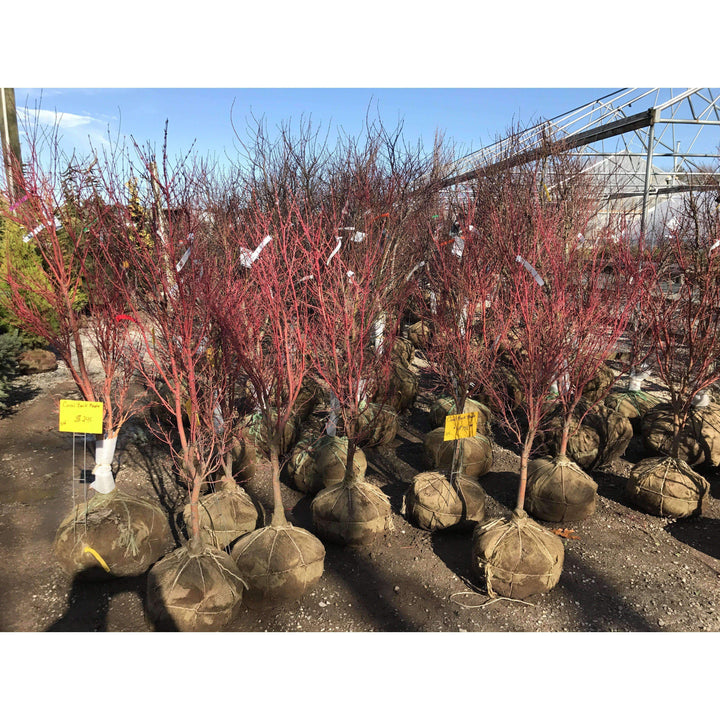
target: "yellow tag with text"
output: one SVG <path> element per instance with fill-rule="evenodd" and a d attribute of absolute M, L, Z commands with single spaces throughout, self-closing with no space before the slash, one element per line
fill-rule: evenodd
<path fill-rule="evenodd" d="M 103 403 L 71 400 L 60 400 L 59 419 L 59 431 L 66 432 L 97 434 L 103 434 Z"/>
<path fill-rule="evenodd" d="M 455 440 L 471 437 L 474 437 L 477 431 L 478 416 L 478 412 L 453 415 L 447 415 L 445 423 L 444 441 Z"/>

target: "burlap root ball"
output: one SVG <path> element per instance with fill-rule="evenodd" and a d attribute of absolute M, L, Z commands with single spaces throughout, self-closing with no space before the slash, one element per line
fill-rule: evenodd
<path fill-rule="evenodd" d="M 303 380 L 301 387 L 293 406 L 293 415 L 300 421 L 305 420 L 316 408 L 323 398 L 323 392 L 318 382 L 307 375 Z"/>
<path fill-rule="evenodd" d="M 398 336 L 395 339 L 392 351 L 393 360 L 402 362 L 407 368 L 412 364 L 415 357 L 415 348 L 412 342 L 408 339 Z"/>
<path fill-rule="evenodd" d="M 240 538 L 232 549 L 231 555 L 248 587 L 244 595 L 244 603 L 250 608 L 265 608 L 279 603 L 298 599 L 320 579 L 324 568 L 325 548 L 319 539 L 309 532 L 288 523 L 284 525 L 262 527 Z"/>
<path fill-rule="evenodd" d="M 231 471 L 233 478 L 237 481 L 246 481 L 252 479 L 255 473 L 257 460 L 256 449 L 253 443 L 246 441 L 243 438 L 237 437 L 232 440 L 230 449 L 231 459 Z M 224 478 L 225 473 L 225 469 L 221 468 L 215 475 L 215 481 L 218 482 Z"/>
<path fill-rule="evenodd" d="M 407 327 L 407 337 L 416 349 L 424 349 L 426 348 L 431 335 L 431 331 L 429 325 L 423 321 L 418 321 Z"/>
<path fill-rule="evenodd" d="M 228 554 L 216 548 L 191 542 L 172 552 L 153 565 L 148 574 L 146 605 L 147 618 L 156 630 L 203 631 L 217 631 L 222 629 L 234 619 L 240 607 L 244 588 L 244 583 L 237 568 Z"/>
<path fill-rule="evenodd" d="M 598 401 L 604 396 L 615 381 L 615 373 L 604 361 L 599 367 L 595 377 L 586 384 L 582 394 L 587 400 L 593 403 Z"/>
<path fill-rule="evenodd" d="M 523 511 L 515 511 L 510 518 L 496 519 L 475 528 L 473 535 L 471 566 L 474 576 L 485 583 L 489 597 L 501 596 L 521 600 L 533 595 L 550 591 L 559 581 L 564 561 L 564 546 L 560 538 L 534 521 Z"/>
<path fill-rule="evenodd" d="M 459 493 L 444 473 L 433 471 L 416 474 L 404 498 L 404 511 L 407 518 L 414 524 L 424 530 L 431 531 L 446 529 L 450 527 L 463 528 L 483 520 L 485 515 L 486 493 L 476 481 L 463 477 L 458 478 Z"/>
<path fill-rule="evenodd" d="M 641 390 L 637 391 L 627 390 L 618 390 L 610 393 L 604 400 L 605 405 L 627 418 L 631 423 L 635 431 L 639 431 L 642 419 L 646 413 L 658 404 L 659 400 Z"/>
<path fill-rule="evenodd" d="M 464 438 L 458 441 L 462 448 L 462 457 L 459 472 L 464 477 L 475 479 L 489 472 L 493 462 L 493 454 L 491 442 L 486 436 L 478 432 L 474 437 Z M 444 428 L 440 427 L 426 434 L 423 441 L 425 462 L 429 469 L 449 472 L 451 468 L 455 443 L 451 441 L 444 441 Z"/>
<path fill-rule="evenodd" d="M 700 513 L 702 500 L 709 491 L 709 484 L 706 479 L 693 470 L 685 461 L 669 457 L 661 458 L 655 457 L 645 459 L 636 464 L 631 471 L 626 488 L 626 493 L 631 502 L 646 512 L 663 517 L 681 518 Z"/>
<path fill-rule="evenodd" d="M 84 578 L 102 580 L 112 577 L 122 577 L 142 574 L 159 558 L 173 548 L 175 544 L 166 514 L 158 504 L 147 499 L 130 496 L 117 488 L 107 494 L 96 493 L 88 502 L 76 505 L 62 522 L 56 534 L 53 547 L 54 555 L 64 571 L 71 576 L 82 573 Z"/>
<path fill-rule="evenodd" d="M 325 488 L 339 483 L 344 479 L 347 463 L 348 438 L 324 435 L 317 441 L 298 452 L 294 452 L 289 463 L 288 470 L 298 490 L 307 493 L 316 493 Z M 367 466 L 367 461 L 364 451 L 356 446 L 353 459 L 353 479 L 360 480 L 364 479 Z"/>
<path fill-rule="evenodd" d="M 373 403 L 368 403 L 362 410 L 358 418 L 359 429 L 361 434 L 359 440 L 360 445 L 369 447 L 389 444 L 396 436 L 399 426 L 397 414 L 390 406 L 383 406 Z"/>
<path fill-rule="evenodd" d="M 412 406 L 417 396 L 419 383 L 417 375 L 406 365 L 401 362 L 393 362 L 390 381 L 389 403 L 394 410 L 399 413 Z"/>
<path fill-rule="evenodd" d="M 261 451 L 266 457 L 269 453 L 269 448 L 267 436 L 267 429 L 261 413 L 258 412 L 247 418 L 247 436 L 251 444 L 255 446 L 256 451 Z M 291 415 L 285 425 L 283 436 L 281 436 L 279 451 L 281 456 L 289 451 L 295 442 L 300 432 L 300 427 L 299 420 Z M 273 409 L 270 416 L 274 421 L 277 412 Z"/>
<path fill-rule="evenodd" d="M 711 402 L 707 407 L 691 408 L 686 425 L 681 431 L 677 456 L 693 467 L 701 465 L 712 467 L 720 467 L 720 405 Z M 641 432 L 644 446 L 648 452 L 654 455 L 665 455 L 670 452 L 673 438 L 673 420 L 670 405 L 666 403 L 659 403 L 645 414 L 641 423 Z"/>
<path fill-rule="evenodd" d="M 575 411 L 575 418 L 571 419 L 570 435 L 567 447 L 566 455 L 586 471 L 596 469 L 617 459 L 625 452 L 633 434 L 631 423 L 627 418 L 602 404 L 597 406 L 583 418 L 579 428 L 577 420 L 583 409 L 582 402 Z M 559 454 L 562 432 L 562 419 L 556 415 L 551 418 L 547 428 L 537 434 L 535 448 L 538 452 L 551 456 Z"/>
<path fill-rule="evenodd" d="M 566 457 L 557 456 L 553 458 L 541 458 L 533 460 L 529 463 L 524 509 L 536 518 L 549 522 L 574 522 L 583 520 L 594 513 L 597 499 L 597 484 L 575 463 Z"/>
<path fill-rule="evenodd" d="M 363 481 L 353 481 L 334 485 L 321 491 L 312 502 L 312 513 L 314 528 L 320 538 L 337 544 L 358 546 L 371 543 L 377 535 L 392 528 L 392 513 L 389 499 L 381 490 L 371 483 Z"/>
<path fill-rule="evenodd" d="M 450 396 L 443 396 L 434 402 L 430 411 L 430 423 L 435 428 L 444 427 L 447 416 L 457 414 L 455 407 L 455 402 Z M 477 412 L 478 414 L 477 432 L 486 436 L 490 435 L 490 423 L 492 414 L 488 406 L 475 400 L 468 398 L 465 402 L 462 414 Z"/>
<path fill-rule="evenodd" d="M 200 498 L 198 505 L 200 532 L 201 539 L 204 544 L 222 549 L 226 548 L 240 536 L 255 529 L 258 521 L 258 511 L 252 500 L 245 490 L 233 483 L 225 483 L 220 489 Z M 189 534 L 192 523 L 191 505 L 187 504 L 184 509 L 183 518 Z"/>

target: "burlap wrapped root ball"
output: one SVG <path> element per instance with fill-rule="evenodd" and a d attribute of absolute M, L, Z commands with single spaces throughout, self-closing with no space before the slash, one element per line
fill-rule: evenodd
<path fill-rule="evenodd" d="M 602 404 L 597 406 L 584 417 L 579 427 L 577 418 L 581 415 L 585 406 L 581 402 L 575 410 L 575 417 L 571 419 L 569 440 L 567 446 L 566 455 L 586 471 L 599 468 L 617 459 L 625 452 L 633 434 L 631 422 L 625 417 Z M 562 433 L 562 418 L 556 413 L 550 420 L 547 427 L 538 433 L 535 445 L 536 450 L 550 456 L 559 455 Z"/>
<path fill-rule="evenodd" d="M 564 561 L 564 546 L 560 538 L 534 521 L 523 511 L 515 511 L 510 518 L 496 519 L 475 528 L 473 535 L 471 566 L 473 574 L 486 585 L 487 592 L 490 597 L 500 596 L 521 600 L 533 595 L 550 591 L 559 581 Z"/>
<path fill-rule="evenodd" d="M 200 538 L 204 544 L 221 549 L 225 549 L 240 536 L 255 529 L 258 521 L 258 511 L 250 496 L 240 487 L 234 483 L 224 483 L 221 489 L 199 498 L 198 508 L 200 532 Z M 188 533 L 192 523 L 191 504 L 186 504 L 183 513 L 183 517 Z"/>
<path fill-rule="evenodd" d="M 707 407 L 697 407 L 691 408 L 686 425 L 680 432 L 680 441 L 676 455 L 693 467 L 701 465 L 712 467 L 720 467 L 720 405 L 711 402 Z M 671 406 L 666 403 L 659 403 L 645 414 L 641 423 L 641 432 L 644 446 L 648 452 L 654 455 L 665 455 L 670 452 L 673 439 L 673 422 Z"/>
<path fill-rule="evenodd" d="M 358 424 L 360 432 L 359 444 L 367 447 L 389 444 L 396 436 L 399 426 L 397 414 L 392 407 L 369 402 L 362 410 L 358 418 Z"/>
<path fill-rule="evenodd" d="M 300 421 L 307 419 L 316 408 L 323 398 L 323 392 L 318 382 L 313 378 L 306 376 L 303 380 L 292 410 L 294 416 Z"/>
<path fill-rule="evenodd" d="M 147 583 L 146 614 L 152 625 L 159 630 L 202 631 L 217 631 L 222 629 L 234 619 L 240 607 L 245 584 L 230 556 L 219 549 L 191 541 L 158 561 L 150 570 Z"/>
<path fill-rule="evenodd" d="M 462 476 L 471 479 L 476 479 L 489 472 L 493 462 L 493 454 L 491 442 L 484 434 L 478 432 L 475 436 L 458 440 L 462 448 L 462 456 L 459 471 Z M 443 427 L 439 427 L 425 435 L 423 441 L 425 461 L 428 468 L 447 472 L 451 470 L 455 441 L 444 441 L 444 435 L 445 431 Z"/>
<path fill-rule="evenodd" d="M 412 342 L 408 339 L 399 336 L 395 338 L 392 350 L 392 356 L 393 360 L 402 362 L 407 367 L 411 366 L 415 357 L 415 348 Z"/>
<path fill-rule="evenodd" d="M 102 580 L 111 577 L 124 577 L 142 574 L 159 558 L 173 548 L 175 544 L 166 514 L 158 504 L 147 499 L 131 496 L 116 488 L 112 492 L 105 494 L 96 493 L 87 503 L 77 504 L 62 522 L 56 534 L 53 547 L 54 555 L 64 571 L 71 576 L 82 573 L 84 578 Z"/>
<path fill-rule="evenodd" d="M 262 452 L 266 457 L 269 453 L 269 449 L 266 424 L 261 413 L 258 412 L 247 418 L 247 436 L 250 444 L 254 445 L 256 450 Z M 283 434 L 280 440 L 279 453 L 282 455 L 288 452 L 296 441 L 300 431 L 300 425 L 299 420 L 291 415 L 288 419 L 285 425 Z M 273 408 L 271 411 L 271 418 L 274 424 L 277 414 Z"/>
<path fill-rule="evenodd" d="M 700 513 L 702 500 L 709 491 L 709 484 L 706 479 L 692 469 L 685 461 L 669 457 L 661 458 L 655 457 L 645 459 L 636 464 L 631 471 L 626 488 L 626 493 L 631 502 L 646 512 L 663 517 L 681 518 Z"/>
<path fill-rule="evenodd" d="M 434 402 L 430 411 L 430 423 L 434 428 L 444 427 L 447 416 L 450 415 L 458 414 L 455 408 L 455 401 L 450 396 L 443 396 Z M 478 412 L 477 433 L 489 436 L 490 432 L 490 425 L 492 414 L 488 406 L 475 400 L 468 398 L 465 402 L 462 414 Z"/>
<path fill-rule="evenodd" d="M 593 379 L 588 382 L 585 387 L 582 394 L 589 401 L 594 403 L 602 399 L 606 394 L 615 381 L 615 373 L 604 361 L 599 367 L 597 372 Z"/>
<path fill-rule="evenodd" d="M 390 381 L 389 403 L 394 410 L 399 413 L 412 406 L 417 396 L 419 384 L 418 377 L 408 366 L 401 362 L 393 362 Z"/>
<path fill-rule="evenodd" d="M 404 497 L 404 512 L 409 521 L 424 530 L 431 531 L 440 530 L 452 527 L 462 528 L 483 520 L 485 515 L 486 493 L 476 481 L 460 476 L 457 481 L 457 488 L 450 482 L 445 474 L 437 471 L 430 471 L 416 475 Z"/>
<path fill-rule="evenodd" d="M 248 587 L 244 595 L 244 602 L 248 607 L 257 608 L 269 607 L 279 603 L 298 599 L 320 579 L 324 568 L 325 549 L 321 541 L 308 531 L 288 524 L 282 525 L 272 525 L 258 529 L 240 538 L 232 549 L 231 555 Z"/>
<path fill-rule="evenodd" d="M 292 454 L 288 467 L 288 471 L 292 478 L 296 488 L 302 492 L 314 494 L 327 487 L 338 484 L 344 479 L 347 462 L 348 439 L 344 437 L 323 435 L 319 440 Z M 364 479 L 367 468 L 367 458 L 362 448 L 356 447 L 354 454 L 352 479 L 359 480 Z"/>
<path fill-rule="evenodd" d="M 381 490 L 371 483 L 360 480 L 334 485 L 321 491 L 312 502 L 312 513 L 314 528 L 320 538 L 337 544 L 358 546 L 371 543 L 377 536 L 392 528 L 392 513 L 389 499 Z"/>
<path fill-rule="evenodd" d="M 416 349 L 424 349 L 426 348 L 431 336 L 431 329 L 428 323 L 422 320 L 414 323 L 407 328 L 407 337 Z"/>
<path fill-rule="evenodd" d="M 605 405 L 627 418 L 630 421 L 634 431 L 640 431 L 641 422 L 646 413 L 656 406 L 660 401 L 642 390 L 617 390 L 610 393 L 604 400 Z"/>
<path fill-rule="evenodd" d="M 533 460 L 529 463 L 524 509 L 536 518 L 549 522 L 574 522 L 583 520 L 594 513 L 597 499 L 597 484 L 575 463 L 566 457 L 559 456 L 554 458 L 541 458 Z"/>

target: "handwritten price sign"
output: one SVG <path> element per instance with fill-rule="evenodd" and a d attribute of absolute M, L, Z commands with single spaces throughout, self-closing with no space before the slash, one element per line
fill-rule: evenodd
<path fill-rule="evenodd" d="M 470 437 L 474 437 L 477 431 L 478 416 L 478 412 L 453 415 L 447 415 L 445 423 L 444 441 L 457 440 Z"/>
<path fill-rule="evenodd" d="M 66 432 L 97 434 L 103 434 L 103 402 L 78 401 L 72 400 L 60 400 L 59 419 L 59 431 Z"/>

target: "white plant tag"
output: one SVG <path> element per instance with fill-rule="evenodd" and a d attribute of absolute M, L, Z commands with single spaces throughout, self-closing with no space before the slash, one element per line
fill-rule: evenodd
<path fill-rule="evenodd" d="M 543 279 L 534 267 L 527 261 L 519 255 L 516 257 L 516 261 L 522 264 L 532 275 L 539 286 L 541 287 L 545 285 L 545 283 Z"/>

